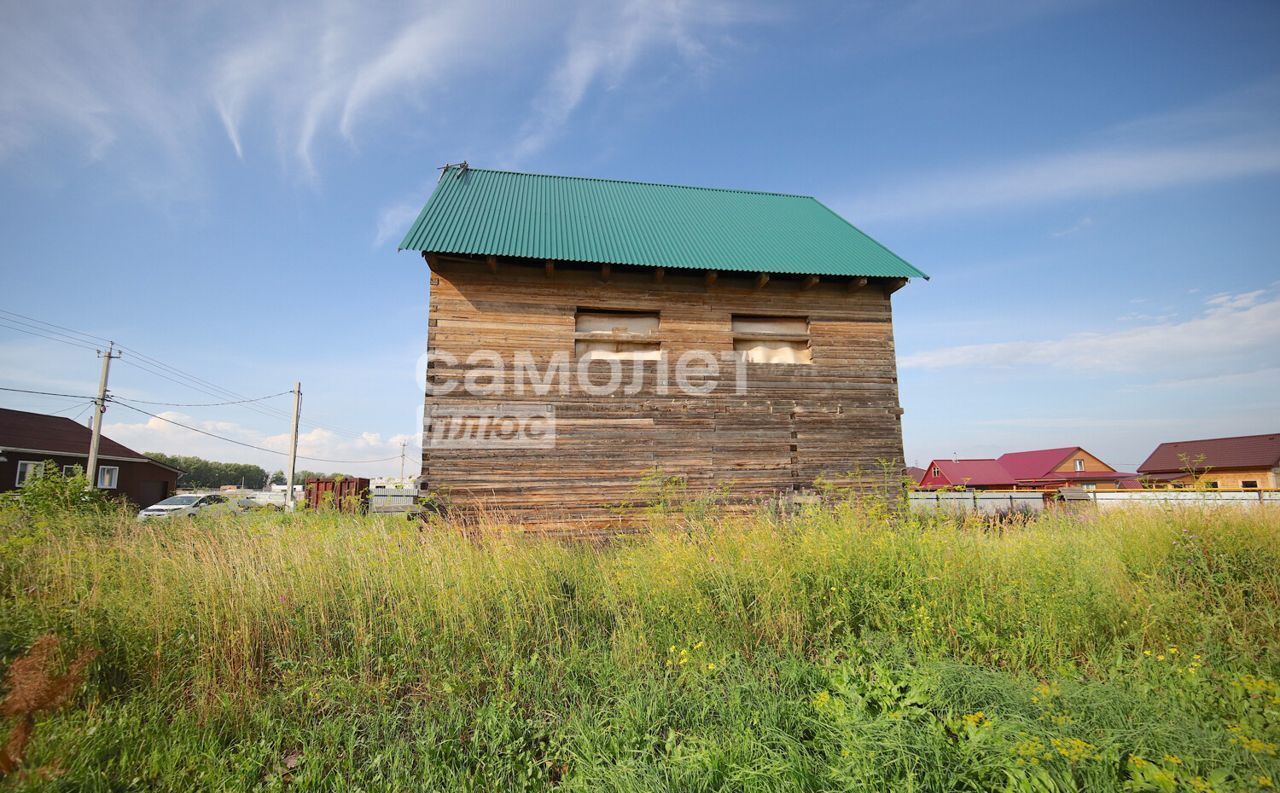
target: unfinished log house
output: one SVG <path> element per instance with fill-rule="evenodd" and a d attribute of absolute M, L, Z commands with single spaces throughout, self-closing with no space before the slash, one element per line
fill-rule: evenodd
<path fill-rule="evenodd" d="M 683 477 L 689 493 L 713 492 L 739 503 L 805 490 L 819 478 L 863 485 L 903 466 L 900 416 L 890 296 L 911 278 L 926 276 L 811 197 L 485 170 L 446 165 L 439 183 L 399 247 L 421 252 L 431 269 L 422 487 L 458 506 L 484 504 L 519 523 L 589 528 L 624 522 L 658 477 Z"/>

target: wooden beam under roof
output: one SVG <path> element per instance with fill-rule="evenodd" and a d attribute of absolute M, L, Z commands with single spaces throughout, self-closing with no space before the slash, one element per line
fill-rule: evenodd
<path fill-rule="evenodd" d="M 884 284 L 884 292 L 887 296 L 892 294 L 907 284 L 909 279 L 905 278 L 895 278 L 893 279 L 887 279 Z"/>
<path fill-rule="evenodd" d="M 545 277 L 550 278 L 554 275 L 555 267 L 554 260 L 549 259 L 545 261 Z"/>
<path fill-rule="evenodd" d="M 705 283 L 708 288 L 714 285 L 718 279 L 718 270 L 707 270 L 705 276 Z"/>
<path fill-rule="evenodd" d="M 662 267 L 654 268 L 653 274 L 653 278 L 656 283 L 662 283 L 665 277 L 666 269 Z"/>
<path fill-rule="evenodd" d="M 486 261 L 488 269 L 491 274 L 496 274 L 498 270 L 498 263 L 495 255 L 490 255 L 486 257 Z"/>
<path fill-rule="evenodd" d="M 769 273 L 759 273 L 756 278 L 755 283 L 755 289 L 762 289 L 768 282 L 770 278 Z"/>
<path fill-rule="evenodd" d="M 868 282 L 868 277 L 856 277 L 849 280 L 846 285 L 847 291 L 852 292 L 856 291 L 866 286 Z"/>
<path fill-rule="evenodd" d="M 809 275 L 803 280 L 802 289 L 807 290 L 816 287 L 820 280 L 820 277 L 816 275 Z"/>

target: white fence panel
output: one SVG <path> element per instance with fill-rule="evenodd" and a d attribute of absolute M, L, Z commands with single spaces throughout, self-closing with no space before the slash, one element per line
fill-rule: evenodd
<path fill-rule="evenodd" d="M 910 507 L 915 510 L 974 511 L 991 514 L 1003 511 L 1022 510 L 1040 511 L 1044 509 L 1044 494 L 1037 491 L 913 491 L 908 494 Z"/>
<path fill-rule="evenodd" d="M 1193 490 L 1089 491 L 1072 489 L 1065 499 L 1065 503 L 1090 503 L 1102 510 L 1138 506 L 1246 507 L 1264 505 L 1280 506 L 1280 490 L 1221 491 Z M 913 491 L 908 494 L 909 505 L 915 511 L 976 511 L 988 514 L 1011 510 L 1026 510 L 1039 511 L 1045 509 L 1044 493 L 1037 491 Z"/>

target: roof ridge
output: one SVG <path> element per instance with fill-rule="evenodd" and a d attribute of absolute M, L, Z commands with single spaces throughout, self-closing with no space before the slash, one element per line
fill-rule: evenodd
<path fill-rule="evenodd" d="M 663 187 L 743 194 L 765 195 L 779 197 L 808 199 L 822 205 L 814 196 L 804 194 L 734 188 L 715 187 L 661 182 L 647 182 L 638 180 L 556 174 L 473 167 L 468 166 L 468 171 L 547 178 L 639 185 L 644 186 Z M 448 173 L 458 166 L 450 166 Z"/>
<path fill-rule="evenodd" d="M 1221 441 L 1240 440 L 1252 438 L 1260 438 L 1280 436 L 1280 432 L 1273 432 L 1271 433 L 1263 433 L 1239 436 L 1225 436 L 1182 440 L 1161 442 L 1158 446 L 1163 446 L 1184 443 L 1197 443 L 1211 441 Z"/>

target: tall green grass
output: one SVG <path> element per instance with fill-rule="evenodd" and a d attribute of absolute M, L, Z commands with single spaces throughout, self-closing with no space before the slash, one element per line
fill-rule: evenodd
<path fill-rule="evenodd" d="M 500 530 L 468 533 L 391 518 L 269 514 L 139 524 L 122 515 L 56 520 L 0 510 L 0 658 L 6 665 L 45 632 L 56 632 L 67 646 L 102 650 L 78 704 L 40 722 L 16 788 L 84 790 L 297 789 L 844 790 L 1254 790 L 1280 780 L 1280 513 L 1273 511 L 1145 511 L 1046 515 L 1020 527 L 897 515 L 849 501 L 817 507 L 791 518 L 708 518 L 599 546 L 548 541 Z"/>

